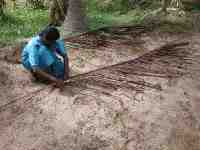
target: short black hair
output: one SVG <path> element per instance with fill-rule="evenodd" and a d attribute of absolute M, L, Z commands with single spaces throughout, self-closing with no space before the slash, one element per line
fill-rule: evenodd
<path fill-rule="evenodd" d="M 49 26 L 47 27 L 39 33 L 40 38 L 41 37 L 45 37 L 47 39 L 45 40 L 51 41 L 55 41 L 60 38 L 60 34 L 57 28 L 53 26 Z"/>

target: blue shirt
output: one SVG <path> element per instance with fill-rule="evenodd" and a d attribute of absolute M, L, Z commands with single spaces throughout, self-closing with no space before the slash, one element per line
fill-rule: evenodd
<path fill-rule="evenodd" d="M 22 52 L 22 62 L 25 68 L 29 70 L 32 70 L 33 67 L 37 67 L 41 69 L 45 69 L 52 65 L 58 58 L 56 55 L 57 54 L 61 54 L 59 55 L 65 56 L 66 54 L 63 40 L 57 40 L 51 49 L 50 49 L 42 43 L 42 42 L 39 36 L 35 36 L 37 37 L 33 37 L 31 41 L 25 46 Z"/>

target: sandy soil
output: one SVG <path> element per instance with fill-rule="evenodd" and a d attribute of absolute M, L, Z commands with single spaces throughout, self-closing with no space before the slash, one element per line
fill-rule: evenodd
<path fill-rule="evenodd" d="M 145 81 L 158 83 L 162 88 L 161 91 L 149 88 L 145 88 L 142 92 L 138 92 L 131 90 L 120 89 L 109 91 L 110 95 L 95 93 L 89 90 L 85 91 L 81 94 L 74 88 L 66 87 L 63 92 L 57 89 L 53 89 L 49 86 L 32 82 L 28 73 L 21 65 L 11 64 L 1 60 L 0 83 L 0 150 L 101 150 L 200 150 L 200 96 L 199 92 L 200 88 L 200 72 L 199 68 L 200 48 L 200 34 L 194 33 L 184 33 L 176 35 L 165 33 L 152 32 L 143 34 L 140 37 L 141 44 L 127 48 L 122 46 L 113 48 L 89 49 L 69 49 L 70 63 L 72 70 L 72 74 L 82 73 L 105 66 L 136 58 L 145 53 L 156 48 L 165 43 L 172 41 L 189 41 L 190 45 L 186 49 L 192 52 L 193 63 L 186 66 L 187 69 L 185 74 L 178 78 L 167 79 L 155 77 L 145 77 Z M 160 60 L 153 60 L 151 67 L 155 67 Z M 0 50 L 0 56 L 4 54 L 3 50 Z M 45 89 L 40 91 L 41 87 Z"/>

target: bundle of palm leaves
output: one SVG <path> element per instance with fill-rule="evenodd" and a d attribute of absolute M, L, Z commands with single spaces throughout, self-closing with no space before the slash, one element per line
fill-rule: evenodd
<path fill-rule="evenodd" d="M 4 15 L 4 8 L 6 4 L 5 0 L 0 0 L 0 17 Z"/>
<path fill-rule="evenodd" d="M 131 60 L 110 66 L 102 68 L 86 73 L 77 75 L 70 78 L 70 80 L 66 81 L 66 86 L 68 86 L 85 90 L 95 90 L 96 92 L 100 92 L 104 94 L 109 94 L 110 89 L 111 90 L 115 91 L 119 89 L 126 89 L 134 91 L 144 91 L 145 88 L 157 90 L 162 90 L 161 85 L 155 82 L 148 82 L 150 81 L 145 79 L 150 78 L 162 78 L 166 79 L 177 78 L 187 73 L 187 68 L 190 63 L 188 58 L 191 54 L 183 47 L 189 44 L 188 42 L 182 42 L 178 43 L 170 43 L 163 46 L 159 48 L 136 59 Z"/>

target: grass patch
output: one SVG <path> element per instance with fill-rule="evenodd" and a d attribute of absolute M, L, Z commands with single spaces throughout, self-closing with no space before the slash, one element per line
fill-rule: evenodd
<path fill-rule="evenodd" d="M 13 11 L 6 11 L 6 16 L 0 18 L 0 27 L 1 25 L 0 32 L 0 45 L 9 44 L 14 42 L 22 38 L 24 38 L 32 36 L 47 25 L 48 21 L 48 12 L 47 10 L 43 10 L 25 9 L 17 9 Z"/>
<path fill-rule="evenodd" d="M 145 15 L 146 11 L 138 8 L 128 12 L 129 13 L 123 14 L 122 14 L 119 12 L 108 13 L 104 12 L 96 11 L 89 11 L 87 14 L 89 29 L 92 30 L 102 27 L 109 26 L 113 26 L 131 24 L 137 24 L 141 23 L 142 20 Z"/>
<path fill-rule="evenodd" d="M 9 10 L 6 11 L 6 16 L 0 18 L 0 46 L 10 44 L 24 38 L 31 37 L 37 33 L 42 29 L 48 24 L 48 10 L 42 9 L 19 8 L 13 11 Z M 157 13 L 155 16 L 151 14 L 152 10 L 157 6 L 145 8 L 137 7 L 125 13 L 123 10 L 110 10 L 104 9 L 99 7 L 95 1 L 87 1 L 89 2 L 86 8 L 86 12 L 89 30 L 94 30 L 102 27 L 109 26 L 114 26 L 134 24 L 144 24 L 153 19 L 149 19 L 145 16 L 149 15 L 154 17 L 152 18 L 158 18 L 159 15 Z M 173 14 L 169 20 L 175 20 L 169 22 L 174 22 L 174 24 L 166 25 L 162 27 L 162 31 L 163 30 L 174 32 L 180 32 L 189 28 L 192 28 L 189 22 L 191 21 L 186 21 L 187 19 L 182 18 L 178 16 L 173 17 Z M 161 16 L 160 20 L 165 19 L 165 18 Z M 176 28 L 173 26 L 177 24 Z M 188 18 L 190 17 L 185 17 Z"/>
<path fill-rule="evenodd" d="M 19 40 L 23 38 L 31 37 L 43 28 L 48 24 L 48 10 L 44 10 L 44 9 L 39 10 L 24 8 L 19 8 L 13 11 L 9 10 L 6 11 L 6 16 L 2 18 L 0 18 L 0 46 L 10 44 Z M 97 9 L 91 8 L 93 9 L 88 9 L 86 13 L 87 14 L 89 30 L 93 30 L 101 27 L 125 24 L 136 23 L 140 22 L 145 13 L 145 11 L 140 9 L 135 9 L 125 14 L 121 14 L 121 12 L 119 11 L 109 12 L 101 11 Z"/>

